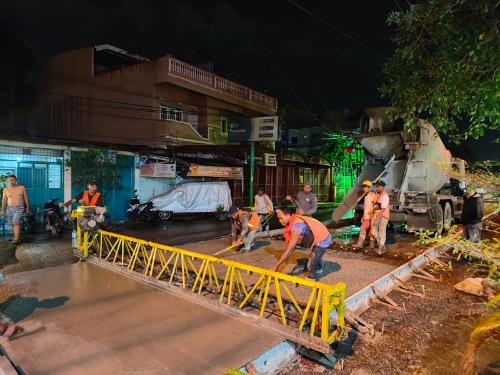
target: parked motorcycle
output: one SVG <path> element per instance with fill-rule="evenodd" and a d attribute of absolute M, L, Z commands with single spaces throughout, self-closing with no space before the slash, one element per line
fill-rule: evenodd
<path fill-rule="evenodd" d="M 47 201 L 44 206 L 45 210 L 43 217 L 43 222 L 47 231 L 51 233 L 53 237 L 57 237 L 60 234 L 64 227 L 64 222 L 60 210 L 59 206 L 55 202 L 61 198 L 55 198 Z"/>
<path fill-rule="evenodd" d="M 134 190 L 134 194 L 132 198 L 128 203 L 129 206 L 127 210 L 127 217 L 129 220 L 140 221 L 144 221 L 150 224 L 154 224 L 157 218 L 161 218 L 158 213 L 152 202 L 141 203 L 138 197 L 137 190 Z"/>
<path fill-rule="evenodd" d="M 25 232 L 26 232 L 30 233 L 34 235 L 36 231 L 37 227 L 37 223 L 35 218 L 33 214 L 29 213 L 29 214 L 25 212 L 21 218 L 21 229 Z"/>

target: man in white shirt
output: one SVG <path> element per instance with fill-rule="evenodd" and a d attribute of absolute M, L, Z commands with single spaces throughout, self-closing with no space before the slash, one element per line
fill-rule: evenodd
<path fill-rule="evenodd" d="M 385 245 L 386 239 L 386 230 L 389 219 L 390 208 L 389 205 L 389 197 L 384 189 L 386 185 L 385 181 L 380 180 L 375 183 L 377 196 L 374 205 L 373 223 L 373 227 L 372 232 L 379 244 L 378 253 L 379 255 L 388 250 Z"/>
<path fill-rule="evenodd" d="M 258 215 L 261 220 L 267 216 L 273 213 L 273 203 L 268 195 L 264 193 L 264 187 L 258 187 L 258 193 L 255 197 L 255 211 Z M 269 225 L 267 222 L 264 229 L 267 231 L 269 230 Z"/>

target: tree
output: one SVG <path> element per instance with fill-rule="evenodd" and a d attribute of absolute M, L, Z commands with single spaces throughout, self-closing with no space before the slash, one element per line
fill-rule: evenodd
<path fill-rule="evenodd" d="M 321 155 L 336 163 L 349 163 L 350 159 L 350 154 L 345 152 L 345 148 L 355 147 L 356 152 L 360 147 L 352 137 L 353 136 L 345 134 L 337 133 L 331 133 L 325 143 L 321 151 Z"/>
<path fill-rule="evenodd" d="M 500 120 L 500 39 L 499 27 L 500 19 L 500 0 L 429 0 L 413 5 L 406 11 L 392 12 L 388 18 L 388 23 L 397 26 L 397 33 L 393 40 L 397 46 L 392 58 L 383 66 L 384 82 L 380 88 L 381 93 L 392 101 L 394 108 L 391 112 L 392 118 L 403 117 L 407 126 L 412 127 L 418 117 L 428 118 L 439 132 L 447 133 L 454 142 L 458 143 L 470 136 L 476 139 L 484 135 L 485 128 L 499 130 Z"/>
<path fill-rule="evenodd" d="M 77 152 L 73 152 L 70 159 L 66 161 L 66 166 L 71 169 L 73 184 L 85 188 L 86 184 L 89 179 L 94 179 L 98 181 L 100 189 L 104 198 L 109 190 L 121 188 L 119 184 L 120 175 L 119 171 L 124 165 L 126 157 L 109 148 L 94 146 L 89 146 L 86 151 Z"/>

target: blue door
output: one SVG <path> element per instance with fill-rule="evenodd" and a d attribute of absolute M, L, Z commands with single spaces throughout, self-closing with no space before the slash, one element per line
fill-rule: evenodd
<path fill-rule="evenodd" d="M 131 198 L 134 185 L 134 174 L 135 168 L 133 156 L 127 156 L 121 155 L 120 166 L 118 173 L 119 177 L 116 182 L 116 187 L 113 189 L 108 189 L 105 193 L 104 202 L 108 210 L 107 212 L 110 220 L 124 220 L 127 218 L 126 211 L 128 207 L 128 202 Z M 72 185 L 72 197 L 75 197 L 82 191 L 81 186 L 76 186 Z M 98 191 L 103 192 L 98 187 Z"/>
<path fill-rule="evenodd" d="M 26 162 L 19 162 L 16 171 L 19 184 L 25 186 L 30 204 L 31 211 L 35 214 L 40 212 L 40 208 L 42 208 L 47 200 L 55 198 L 63 198 L 63 168 L 62 163 Z"/>

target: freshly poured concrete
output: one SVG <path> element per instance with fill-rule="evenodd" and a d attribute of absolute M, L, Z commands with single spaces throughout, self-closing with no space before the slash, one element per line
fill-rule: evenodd
<path fill-rule="evenodd" d="M 0 337 L 0 344 L 15 365 L 27 375 L 60 374 L 222 374 L 226 368 L 239 368 L 282 340 L 280 336 L 267 330 L 212 310 L 177 296 L 87 262 L 79 263 L 6 275 L 0 290 L 0 311 L 4 317 L 22 324 L 27 328 L 39 323 L 45 325 L 45 330 L 10 341 Z"/>

